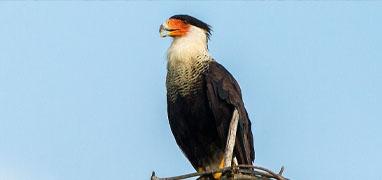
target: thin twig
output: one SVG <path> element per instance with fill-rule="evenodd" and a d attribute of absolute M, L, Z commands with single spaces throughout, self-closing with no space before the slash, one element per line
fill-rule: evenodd
<path fill-rule="evenodd" d="M 258 166 L 248 165 L 238 165 L 239 169 L 240 167 L 247 168 L 251 168 L 264 171 L 270 174 L 271 175 L 273 176 L 271 177 L 277 177 L 277 179 L 283 180 L 287 179 L 281 176 L 282 175 L 277 174 L 270 170 L 269 169 Z M 282 168 L 283 170 L 283 167 Z"/>
<path fill-rule="evenodd" d="M 216 169 L 218 170 L 213 170 L 202 172 L 189 173 L 184 175 L 170 177 L 164 178 L 160 178 L 155 176 L 155 172 L 152 173 L 151 180 L 180 180 L 189 178 L 194 177 L 198 177 L 208 175 L 215 173 L 223 172 L 221 173 L 223 173 L 228 171 L 232 169 L 231 167 L 226 167 L 228 168 Z"/>
<path fill-rule="evenodd" d="M 282 175 L 282 174 L 284 171 L 284 166 L 282 166 L 278 174 L 281 175 Z"/>

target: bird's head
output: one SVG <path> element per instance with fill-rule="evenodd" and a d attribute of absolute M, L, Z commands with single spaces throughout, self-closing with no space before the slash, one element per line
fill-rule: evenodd
<path fill-rule="evenodd" d="M 161 25 L 160 26 L 159 33 L 160 31 L 160 36 L 163 37 L 169 36 L 175 38 L 183 37 L 191 34 L 200 34 L 202 33 L 208 39 L 211 33 L 211 27 L 207 24 L 198 19 L 188 15 L 174 15 L 167 20 Z"/>

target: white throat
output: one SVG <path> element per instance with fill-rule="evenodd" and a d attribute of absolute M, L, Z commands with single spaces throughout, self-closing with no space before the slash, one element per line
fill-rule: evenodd
<path fill-rule="evenodd" d="M 202 56 L 206 57 L 207 55 L 209 58 L 209 55 L 207 47 L 207 36 L 205 30 L 202 29 L 194 26 L 191 26 L 188 33 L 187 34 L 181 37 L 176 37 L 174 38 L 172 43 L 167 52 L 168 65 L 172 65 L 179 64 L 179 63 L 184 64 L 184 63 L 188 64 L 188 62 L 195 60 L 199 60 L 196 56 Z M 208 58 L 200 58 L 201 61 L 203 59 L 210 59 Z"/>

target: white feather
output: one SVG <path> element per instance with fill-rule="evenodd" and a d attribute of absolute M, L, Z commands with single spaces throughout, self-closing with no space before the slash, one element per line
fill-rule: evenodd
<path fill-rule="evenodd" d="M 193 60 L 197 55 L 209 55 L 207 47 L 207 38 L 205 30 L 202 29 L 191 25 L 190 29 L 189 30 L 186 34 L 186 35 L 179 37 L 174 37 L 173 41 L 167 52 L 168 65 L 182 63 L 182 64 L 186 63 L 186 64 Z"/>
<path fill-rule="evenodd" d="M 191 26 L 188 32 L 184 36 L 178 37 L 174 37 L 173 41 L 167 52 L 167 56 L 168 62 L 167 67 L 168 71 L 167 76 L 167 83 L 166 83 L 169 96 L 173 101 L 178 93 L 183 96 L 187 95 L 195 91 L 195 88 L 199 88 L 198 82 L 199 75 L 209 67 L 207 62 L 212 60 L 212 57 L 209 55 L 207 47 L 207 36 L 205 30 L 194 26 Z"/>

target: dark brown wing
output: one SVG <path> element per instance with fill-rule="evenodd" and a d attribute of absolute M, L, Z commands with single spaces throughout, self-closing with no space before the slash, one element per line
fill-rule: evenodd
<path fill-rule="evenodd" d="M 226 144 L 227 135 L 234 108 L 237 108 L 240 117 L 238 125 L 235 146 L 234 152 L 239 164 L 252 164 L 255 157 L 253 141 L 253 136 L 251 130 L 251 124 L 243 102 L 240 88 L 233 76 L 221 65 L 215 61 L 209 63 L 209 70 L 204 73 L 205 79 L 206 80 L 207 94 L 211 110 L 215 118 L 217 130 L 220 138 L 223 144 Z"/>

